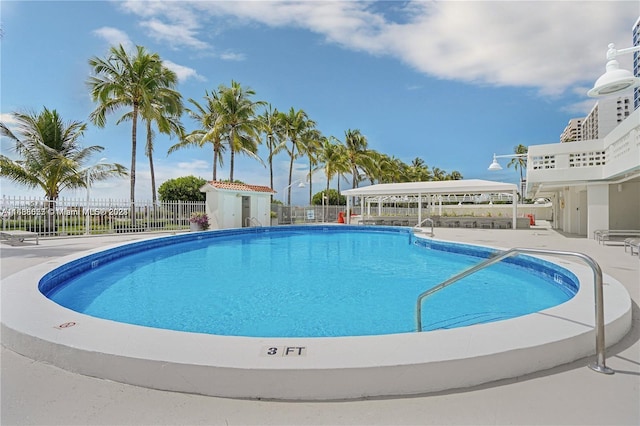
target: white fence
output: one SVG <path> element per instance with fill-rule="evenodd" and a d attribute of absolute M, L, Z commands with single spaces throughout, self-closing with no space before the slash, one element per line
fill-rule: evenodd
<path fill-rule="evenodd" d="M 191 212 L 205 211 L 205 203 L 177 201 L 153 203 L 149 201 L 136 201 L 134 205 L 129 201 L 100 199 L 89 200 L 61 198 L 55 201 L 39 198 L 3 196 L 1 210 L 1 231 L 21 230 L 37 232 L 42 236 L 54 236 L 135 232 L 189 229 Z"/>

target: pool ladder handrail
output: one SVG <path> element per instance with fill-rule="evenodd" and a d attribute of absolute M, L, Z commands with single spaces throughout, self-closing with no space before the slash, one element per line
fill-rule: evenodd
<path fill-rule="evenodd" d="M 259 220 L 258 222 L 258 219 L 254 217 L 248 217 L 246 218 L 245 219 L 245 227 L 261 227 L 263 226 Z"/>
<path fill-rule="evenodd" d="M 414 229 L 417 230 L 421 229 L 423 224 L 428 221 L 431 225 L 431 235 L 433 238 L 434 234 L 434 222 L 432 218 L 431 217 L 427 217 L 418 224 L 414 226 Z"/>
<path fill-rule="evenodd" d="M 594 274 L 595 314 L 596 342 L 596 353 L 597 359 L 595 363 L 589 364 L 589 368 L 597 372 L 608 374 L 613 374 L 614 370 L 606 366 L 605 345 L 604 313 L 603 298 L 603 283 L 602 270 L 598 263 L 592 258 L 582 253 L 565 251 L 527 248 L 513 248 L 500 253 L 452 277 L 424 292 L 419 295 L 417 299 L 416 320 L 417 328 L 417 332 L 422 332 L 422 303 L 423 299 L 448 286 L 476 272 L 501 261 L 506 258 L 520 254 L 558 255 L 578 257 L 590 266 Z"/>

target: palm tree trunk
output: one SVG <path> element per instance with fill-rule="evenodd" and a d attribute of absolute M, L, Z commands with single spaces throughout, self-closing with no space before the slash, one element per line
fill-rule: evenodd
<path fill-rule="evenodd" d="M 272 139 L 270 135 L 268 137 L 269 145 L 268 143 L 269 153 L 269 161 L 270 183 L 270 187 L 273 191 L 274 187 L 273 164 L 273 152 Z M 273 198 L 274 196 L 272 192 L 270 199 L 272 204 L 273 202 Z"/>
<path fill-rule="evenodd" d="M 131 213 L 131 222 L 132 226 L 135 225 L 136 220 L 135 211 L 135 177 L 136 162 L 137 140 L 137 125 L 138 107 L 138 103 L 134 103 L 133 107 L 132 124 L 132 155 L 130 171 L 129 170 L 130 178 L 130 191 Z"/>
<path fill-rule="evenodd" d="M 213 181 L 216 181 L 217 179 L 217 170 L 218 156 L 219 154 L 216 147 L 215 142 L 213 145 L 213 176 L 212 174 Z"/>
<path fill-rule="evenodd" d="M 293 166 L 295 155 L 295 142 L 294 144 L 292 140 L 292 146 L 290 162 L 289 173 L 289 181 L 287 201 L 287 205 L 291 206 L 291 194 L 292 176 Z"/>
<path fill-rule="evenodd" d="M 152 195 L 152 202 L 155 207 L 157 201 L 156 188 L 153 158 L 152 159 L 153 152 L 151 126 L 151 122 L 147 120 L 147 141 L 146 152 L 149 159 L 150 172 Z"/>
<path fill-rule="evenodd" d="M 235 152 L 234 141 L 235 132 L 232 130 L 229 137 L 230 160 L 230 182 L 233 183 L 234 179 L 233 175 L 234 173 Z"/>
<path fill-rule="evenodd" d="M 310 160 L 309 165 L 309 205 L 312 205 L 312 165 Z"/>
<path fill-rule="evenodd" d="M 135 202 L 135 177 L 136 162 L 137 140 L 137 127 L 138 105 L 136 102 L 133 106 L 132 129 L 132 152 L 130 172 L 130 200 L 132 204 Z"/>

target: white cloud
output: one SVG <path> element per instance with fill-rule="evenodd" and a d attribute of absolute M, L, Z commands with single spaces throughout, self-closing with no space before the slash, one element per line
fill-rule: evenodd
<path fill-rule="evenodd" d="M 158 19 L 153 19 L 142 22 L 140 25 L 149 30 L 149 35 L 159 42 L 167 43 L 173 47 L 190 47 L 196 49 L 206 49 L 209 47 L 207 43 L 199 40 L 194 36 L 196 28 L 191 28 L 184 26 L 179 23 L 173 24 L 169 24 L 162 22 Z"/>
<path fill-rule="evenodd" d="M 196 70 L 192 69 L 192 68 L 177 64 L 171 61 L 167 60 L 163 60 L 163 64 L 169 69 L 176 73 L 179 81 L 181 82 L 191 78 L 195 79 L 199 81 L 205 81 L 206 78 L 198 74 Z"/>
<path fill-rule="evenodd" d="M 209 48 L 208 44 L 195 36 L 201 28 L 200 20 L 204 17 L 198 15 L 197 11 L 190 7 L 190 2 L 171 1 L 154 1 L 144 2 L 134 0 L 119 2 L 121 9 L 128 13 L 132 13 L 143 18 L 140 25 L 148 31 L 149 36 L 161 42 L 167 43 L 174 48 L 185 47 L 201 50 Z"/>
<path fill-rule="evenodd" d="M 225 52 L 219 55 L 221 59 L 231 61 L 244 61 L 246 58 L 244 54 L 232 52 Z"/>
<path fill-rule="evenodd" d="M 102 27 L 98 29 L 93 31 L 94 34 L 100 37 L 106 41 L 111 46 L 115 46 L 122 45 L 126 51 L 132 51 L 135 47 L 133 42 L 131 41 L 126 33 L 116 28 L 110 27 Z"/>
<path fill-rule="evenodd" d="M 327 42 L 372 54 L 393 56 L 419 71 L 437 78 L 455 80 L 484 85 L 529 87 L 536 88 L 542 95 L 557 95 L 587 81 L 592 81 L 604 71 L 604 60 L 607 44 L 614 41 L 620 48 L 630 45 L 630 28 L 640 12 L 637 2 L 622 1 L 594 2 L 539 2 L 535 1 L 503 2 L 478 1 L 474 2 L 426 2 L 418 1 L 403 3 L 304 1 L 278 2 L 263 1 L 167 2 L 134 2 L 124 2 L 125 9 L 144 18 L 147 29 L 170 36 L 174 43 L 201 49 L 207 44 L 200 40 L 203 25 L 213 18 L 223 18 L 225 26 L 258 23 L 274 27 L 297 27 L 321 34 Z M 621 65 L 630 67 L 631 58 L 620 58 Z M 160 19 L 170 23 L 160 25 Z"/>

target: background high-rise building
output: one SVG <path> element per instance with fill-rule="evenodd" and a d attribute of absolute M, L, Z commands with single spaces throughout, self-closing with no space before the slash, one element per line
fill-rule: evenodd
<path fill-rule="evenodd" d="M 632 31 L 632 38 L 634 47 L 640 45 L 640 16 L 633 26 Z M 633 72 L 635 77 L 640 77 L 640 52 L 634 52 L 633 57 Z M 640 108 L 640 88 L 634 88 L 634 110 Z"/>
<path fill-rule="evenodd" d="M 603 138 L 622 122 L 623 120 L 627 118 L 633 110 L 632 96 L 620 96 L 622 97 L 604 98 L 598 101 L 584 120 L 582 126 L 582 140 L 586 140 L 599 139 Z"/>
<path fill-rule="evenodd" d="M 569 142 L 578 141 L 582 140 L 582 125 L 584 118 L 572 118 L 568 123 L 560 137 L 560 142 Z"/>

